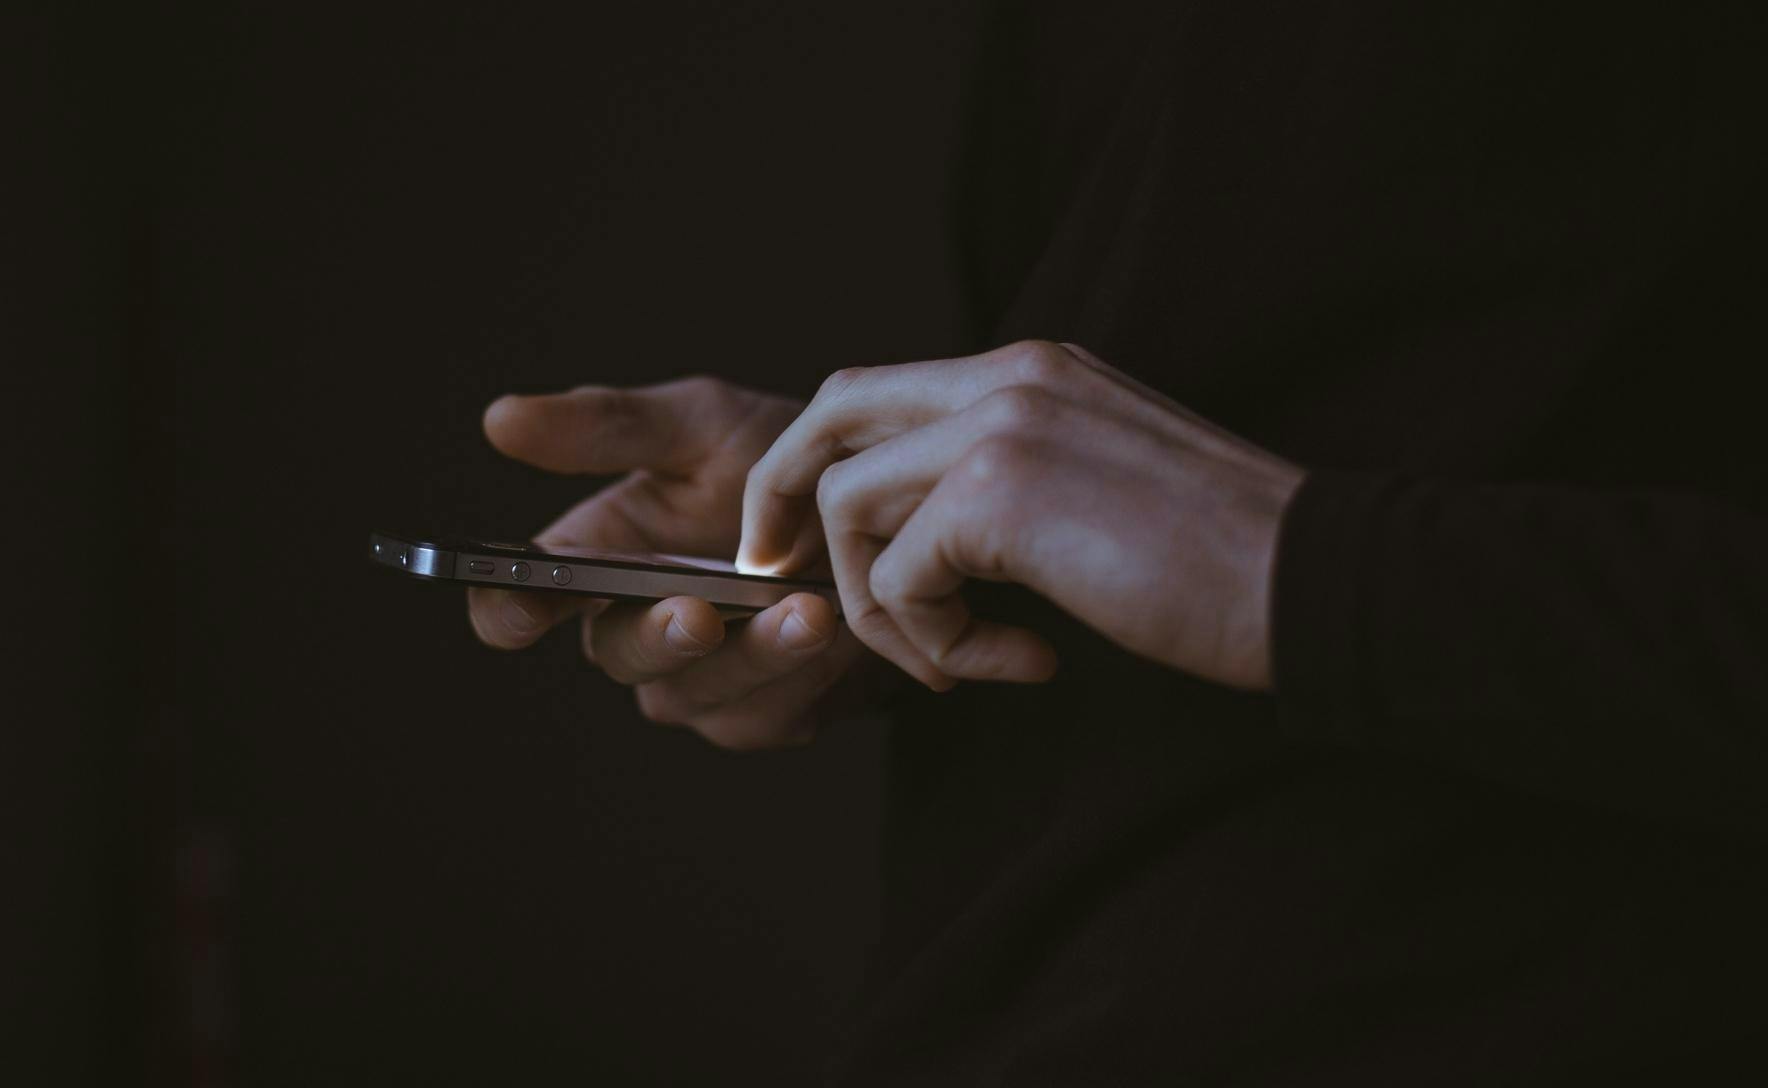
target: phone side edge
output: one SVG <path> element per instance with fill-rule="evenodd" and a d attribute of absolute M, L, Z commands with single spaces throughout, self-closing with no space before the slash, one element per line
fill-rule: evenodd
<path fill-rule="evenodd" d="M 370 559 L 377 564 L 419 577 L 449 580 L 455 577 L 455 555 L 452 550 L 380 531 L 372 531 L 370 538 Z"/>

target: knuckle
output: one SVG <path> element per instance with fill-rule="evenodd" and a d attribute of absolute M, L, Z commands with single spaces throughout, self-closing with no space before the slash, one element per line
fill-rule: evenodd
<path fill-rule="evenodd" d="M 851 491 L 848 481 L 851 472 L 845 466 L 847 462 L 837 462 L 824 470 L 817 482 L 816 493 L 817 506 L 825 521 L 835 521 Z"/>
<path fill-rule="evenodd" d="M 867 599 L 844 609 L 843 621 L 858 639 L 870 645 L 874 639 L 894 626 L 884 606 L 880 603 L 875 588 L 877 576 L 875 568 L 868 578 Z"/>
<path fill-rule="evenodd" d="M 1047 340 L 1024 340 L 1013 345 L 1012 365 L 1019 379 L 1026 384 L 1047 388 L 1059 386 L 1070 379 L 1077 365 L 1072 355 L 1058 344 Z"/>
<path fill-rule="evenodd" d="M 686 391 L 714 395 L 721 395 L 729 391 L 729 384 L 716 376 L 703 373 L 694 373 L 678 379 L 679 386 Z"/>
<path fill-rule="evenodd" d="M 1007 431 L 1037 432 L 1047 427 L 1061 408 L 1059 399 L 1036 385 L 1012 385 L 995 391 L 985 398 L 984 406 L 992 425 L 989 429 L 996 432 Z"/>
<path fill-rule="evenodd" d="M 871 368 L 855 366 L 841 369 L 832 373 L 822 382 L 815 399 L 820 401 L 837 398 L 850 394 L 864 381 Z"/>
<path fill-rule="evenodd" d="M 777 494 L 776 488 L 785 472 L 787 465 L 781 456 L 771 450 L 749 467 L 745 474 L 744 481 L 745 494 L 753 493 L 759 495 Z"/>
<path fill-rule="evenodd" d="M 1038 454 L 1033 442 L 1017 435 L 1001 434 L 982 439 L 965 454 L 960 465 L 961 477 L 969 485 L 984 489 L 995 489 L 1017 485 L 1035 474 L 1037 470 Z"/>
<path fill-rule="evenodd" d="M 888 607 L 901 605 L 909 599 L 905 580 L 893 564 L 880 562 L 874 564 L 868 576 L 868 590 L 876 603 L 861 619 L 871 621 L 871 627 L 889 623 L 886 613 Z"/>
<path fill-rule="evenodd" d="M 681 378 L 672 383 L 678 391 L 690 399 L 714 402 L 722 402 L 730 400 L 736 395 L 737 389 L 733 384 L 719 377 L 701 373 Z"/>

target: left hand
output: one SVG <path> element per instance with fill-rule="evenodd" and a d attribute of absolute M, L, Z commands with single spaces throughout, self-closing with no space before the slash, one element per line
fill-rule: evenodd
<path fill-rule="evenodd" d="M 1269 601 L 1280 518 L 1304 470 L 1215 427 L 1072 345 L 1030 340 L 969 358 L 839 371 L 748 473 L 739 561 L 743 569 L 786 572 L 808 566 L 826 546 L 850 629 L 866 644 L 930 687 L 943 690 L 959 679 L 1045 681 L 1057 666 L 1050 643 L 1032 631 L 972 617 L 959 592 L 967 578 L 1023 583 L 1128 650 L 1219 683 L 1256 691 L 1271 687 Z"/>

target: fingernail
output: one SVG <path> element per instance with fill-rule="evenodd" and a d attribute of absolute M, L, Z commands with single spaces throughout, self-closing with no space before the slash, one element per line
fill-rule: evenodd
<path fill-rule="evenodd" d="M 782 621 L 779 631 L 780 641 L 792 650 L 806 650 L 826 640 L 827 634 L 818 631 L 805 621 L 799 612 L 794 610 Z"/>
<path fill-rule="evenodd" d="M 739 574 L 770 575 L 778 573 L 784 557 L 770 561 L 757 555 L 755 543 L 752 539 L 746 537 L 740 540 L 734 565 Z"/>
<path fill-rule="evenodd" d="M 712 646 L 694 637 L 681 623 L 677 617 L 672 616 L 664 632 L 665 643 L 673 650 L 684 655 L 703 656 L 711 650 Z"/>
<path fill-rule="evenodd" d="M 545 617 L 532 604 L 519 597 L 512 597 L 505 606 L 505 623 L 512 631 L 522 634 L 532 633 L 543 629 L 545 625 Z"/>
<path fill-rule="evenodd" d="M 738 573 L 748 575 L 771 575 L 775 573 L 777 564 L 770 564 L 756 561 L 743 552 L 739 553 L 733 564 Z"/>

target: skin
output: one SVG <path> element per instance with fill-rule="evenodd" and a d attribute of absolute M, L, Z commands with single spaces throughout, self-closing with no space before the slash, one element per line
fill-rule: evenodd
<path fill-rule="evenodd" d="M 688 726 L 718 746 L 736 750 L 804 744 L 846 698 L 860 696 L 848 680 L 866 651 L 850 631 L 838 624 L 829 602 L 809 593 L 795 595 L 751 619 L 726 623 L 707 601 L 681 596 L 651 606 L 611 605 L 585 598 L 474 587 L 468 591 L 468 618 L 481 641 L 497 649 L 523 649 L 563 622 L 579 623 L 584 654 L 615 680 L 633 687 L 642 713 L 656 723 Z M 502 397 L 487 409 L 483 425 L 490 442 L 507 456 L 556 473 L 600 475 L 624 473 L 622 479 L 569 510 L 534 538 L 539 544 L 570 543 L 619 549 L 719 556 L 737 550 L 743 476 L 804 405 L 699 376 L 637 390 L 587 386 L 554 395 Z"/>
<path fill-rule="evenodd" d="M 886 661 L 937 691 L 966 679 L 1040 683 L 1056 671 L 1056 653 L 1038 633 L 971 615 L 961 593 L 968 579 L 1015 582 L 1040 593 L 1127 650 L 1219 683 L 1253 691 L 1270 689 L 1269 601 L 1279 525 L 1304 471 L 1196 416 L 1075 346 L 1028 340 L 973 357 L 842 371 L 830 377 L 808 407 L 703 378 L 631 391 L 589 387 L 550 397 L 505 397 L 486 413 L 486 432 L 500 451 L 552 471 L 630 475 L 569 512 L 536 539 L 720 556 L 736 551 L 741 569 L 795 574 L 827 562 L 839 587 L 844 623 L 815 596 L 799 595 L 746 622 L 725 626 L 705 601 L 680 597 L 651 607 L 605 607 L 495 590 L 470 590 L 470 614 L 481 639 L 500 647 L 526 646 L 559 621 L 581 617 L 586 652 L 615 679 L 635 686 L 642 711 L 654 720 L 684 724 L 725 747 L 760 748 L 802 743 Z"/>
<path fill-rule="evenodd" d="M 1074 346 L 1032 340 L 970 358 L 845 371 L 835 375 L 748 475 L 739 563 L 752 569 L 790 571 L 807 564 L 819 534 L 825 537 L 848 623 L 863 642 L 930 687 L 947 686 L 953 678 L 1038 682 L 1057 667 L 1050 644 L 1034 632 L 973 616 L 963 602 L 961 587 L 970 578 L 1019 583 L 1036 591 L 1126 649 L 1216 682 L 1254 691 L 1270 688 L 1269 598 L 1281 514 L 1303 478 L 1301 469 L 1210 424 Z M 822 534 L 803 528 L 814 515 Z"/>

